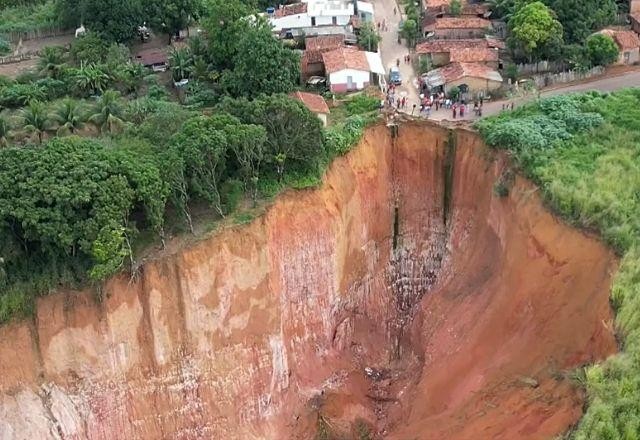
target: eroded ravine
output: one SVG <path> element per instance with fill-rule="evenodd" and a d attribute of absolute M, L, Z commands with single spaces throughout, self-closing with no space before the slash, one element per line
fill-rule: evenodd
<path fill-rule="evenodd" d="M 507 165 L 502 159 L 492 157 L 475 134 L 464 131 L 453 133 L 433 125 L 407 123 L 400 127 L 396 140 L 385 126 L 369 128 L 359 148 L 333 163 L 320 189 L 281 195 L 265 216 L 246 226 L 225 230 L 176 255 L 146 264 L 135 283 L 123 276 L 104 285 L 105 300 L 97 304 L 93 292 L 63 292 L 39 300 L 35 320 L 0 327 L 0 439 L 313 439 L 318 427 L 354 439 L 365 425 L 380 437 L 398 439 L 543 439 L 563 432 L 580 417 L 583 397 L 567 377 L 573 367 L 599 359 L 615 351 L 608 297 L 615 258 L 600 242 L 562 224 L 543 209 L 534 187 L 517 178 L 508 197 L 498 197 L 492 189 Z"/>

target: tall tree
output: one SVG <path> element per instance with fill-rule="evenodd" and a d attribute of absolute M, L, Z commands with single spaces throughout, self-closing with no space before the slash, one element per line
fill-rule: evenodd
<path fill-rule="evenodd" d="M 252 24 L 245 18 L 253 12 L 251 7 L 239 0 L 206 0 L 204 8 L 204 16 L 203 25 L 207 32 L 209 56 L 215 68 L 219 70 L 230 68 L 233 66 L 232 61 L 238 50 L 237 48 L 238 40 Z"/>
<path fill-rule="evenodd" d="M 175 138 L 174 143 L 184 161 L 186 178 L 189 183 L 189 187 L 194 194 L 209 202 L 214 209 L 222 216 L 224 216 L 219 188 L 225 169 L 228 144 L 224 132 L 217 129 L 214 121 L 210 117 L 200 116 L 187 121 Z"/>
<path fill-rule="evenodd" d="M 163 33 L 167 34 L 170 42 L 172 36 L 177 36 L 180 30 L 187 29 L 194 19 L 199 18 L 203 8 L 202 0 L 149 0 L 143 3 L 147 11 L 147 15 L 150 19 L 149 21 L 153 28 Z"/>
<path fill-rule="evenodd" d="M 359 31 L 357 38 L 357 42 L 360 47 L 367 51 L 377 52 L 378 48 L 378 45 L 381 40 L 381 36 L 377 32 L 372 23 L 367 22 L 362 25 Z"/>
<path fill-rule="evenodd" d="M 263 24 L 250 26 L 240 36 L 236 44 L 237 50 L 233 58 L 233 70 L 226 70 L 221 80 L 224 87 L 234 96 L 251 96 L 255 94 L 256 90 L 266 94 L 289 92 L 297 85 L 300 75 L 300 67 L 299 56 L 289 49 L 285 48 L 281 42 L 273 37 L 270 28 Z"/>
<path fill-rule="evenodd" d="M 539 1 L 527 4 L 516 11 L 510 20 L 509 25 L 511 32 L 511 37 L 510 42 L 513 48 L 521 50 L 530 60 L 537 59 L 546 54 L 549 49 L 562 43 L 562 26 L 559 21 L 555 18 L 552 10 Z"/>
<path fill-rule="evenodd" d="M 614 0 L 545 0 L 545 2 L 556 14 L 558 20 L 562 25 L 564 33 L 564 40 L 568 43 L 583 43 L 585 39 L 595 31 L 600 29 L 614 22 L 617 11 L 617 7 Z"/>
<path fill-rule="evenodd" d="M 137 33 L 137 27 L 142 24 L 142 10 L 140 0 L 58 0 L 58 13 L 64 23 L 68 26 L 78 26 L 83 23 L 90 31 L 98 33 L 104 38 L 110 41 L 125 42 L 135 37 Z"/>

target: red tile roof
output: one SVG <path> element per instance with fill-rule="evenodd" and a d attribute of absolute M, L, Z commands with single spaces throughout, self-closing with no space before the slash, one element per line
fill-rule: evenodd
<path fill-rule="evenodd" d="M 500 74 L 495 70 L 483 64 L 477 63 L 462 63 L 456 62 L 448 65 L 437 70 L 447 83 L 466 77 L 473 77 L 502 82 Z"/>
<path fill-rule="evenodd" d="M 274 14 L 274 17 L 279 18 L 291 15 L 302 14 L 307 13 L 307 3 L 292 3 L 294 4 L 285 5 L 277 9 Z"/>
<path fill-rule="evenodd" d="M 305 46 L 306 50 L 319 50 L 323 51 L 332 50 L 337 48 L 343 45 L 345 39 L 344 35 L 328 35 L 324 36 L 309 37 L 305 38 Z"/>
<path fill-rule="evenodd" d="M 476 47 L 477 48 L 458 48 L 450 50 L 450 56 L 449 58 L 450 62 L 460 62 L 464 63 L 481 62 L 491 62 L 498 61 L 498 49 Z"/>
<path fill-rule="evenodd" d="M 155 65 L 166 64 L 168 61 L 168 56 L 163 50 L 159 49 L 147 49 L 141 51 L 136 54 L 136 60 L 145 66 L 150 66 Z"/>
<path fill-rule="evenodd" d="M 625 50 L 634 49 L 640 47 L 640 39 L 637 34 L 633 31 L 628 30 L 626 31 L 621 31 L 610 29 L 605 29 L 597 33 L 609 36 L 614 40 L 621 50 Z"/>
<path fill-rule="evenodd" d="M 631 14 L 629 15 L 632 20 L 638 23 L 640 23 L 640 13 L 634 13 L 636 14 Z"/>
<path fill-rule="evenodd" d="M 444 17 L 436 19 L 436 29 L 485 29 L 491 27 L 491 22 L 486 19 L 475 17 Z"/>
<path fill-rule="evenodd" d="M 439 40 L 432 40 L 421 43 L 416 46 L 416 53 L 420 54 L 435 53 L 449 52 L 452 50 L 470 48 L 485 48 L 490 46 L 486 39 L 454 39 L 450 40 L 444 39 Z"/>
<path fill-rule="evenodd" d="M 351 69 L 363 71 L 370 71 L 369 63 L 366 57 L 365 52 L 350 48 L 343 47 L 323 53 L 322 56 L 327 74 L 333 73 L 345 69 Z"/>
<path fill-rule="evenodd" d="M 291 97 L 298 100 L 304 104 L 311 112 L 316 113 L 323 113 L 327 114 L 330 113 L 328 106 L 325 100 L 321 95 L 298 91 L 290 94 Z"/>
<path fill-rule="evenodd" d="M 614 39 L 622 50 L 634 49 L 640 47 L 640 39 L 634 31 L 627 30 L 625 31 L 617 31 L 614 36 Z"/>

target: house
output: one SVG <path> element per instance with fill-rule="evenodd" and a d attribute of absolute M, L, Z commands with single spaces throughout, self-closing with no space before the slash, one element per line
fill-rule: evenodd
<path fill-rule="evenodd" d="M 163 51 L 159 49 L 147 49 L 141 51 L 136 54 L 135 59 L 136 61 L 146 67 L 151 69 L 155 72 L 163 72 L 167 70 L 169 66 L 168 62 L 168 58 L 167 54 Z"/>
<path fill-rule="evenodd" d="M 503 80 L 499 72 L 492 68 L 480 63 L 463 63 L 455 62 L 443 67 L 433 70 L 422 76 L 429 89 L 441 90 L 447 92 L 454 87 L 459 87 L 462 93 L 472 96 L 485 96 L 501 87 Z"/>
<path fill-rule="evenodd" d="M 385 72 L 380 55 L 376 53 L 363 51 L 348 47 L 342 47 L 322 54 L 323 61 L 328 82 L 331 91 L 336 92 L 346 92 L 350 91 L 361 90 L 372 84 L 379 84 L 380 80 L 379 75 L 384 76 Z"/>
<path fill-rule="evenodd" d="M 629 17 L 631 25 L 632 30 L 637 33 L 640 33 L 640 13 L 636 13 L 634 14 L 630 14 Z"/>
<path fill-rule="evenodd" d="M 347 0 L 306 0 L 305 2 L 286 5 L 282 5 L 271 14 L 269 14 L 269 21 L 273 27 L 274 32 L 280 32 L 284 30 L 325 26 L 348 26 L 351 19 L 355 11 L 354 2 Z"/>
<path fill-rule="evenodd" d="M 323 124 L 323 126 L 327 126 L 328 120 L 328 116 L 330 112 L 327 104 L 324 98 L 320 95 L 311 93 L 303 92 L 298 91 L 290 94 L 291 97 L 303 103 L 312 113 L 316 114 Z"/>
<path fill-rule="evenodd" d="M 422 30 L 425 36 L 429 37 L 433 36 L 437 39 L 460 39 L 483 38 L 492 28 L 492 24 L 488 19 L 470 16 L 450 17 L 435 18 L 427 16 L 422 23 Z"/>
<path fill-rule="evenodd" d="M 640 37 L 634 31 L 628 30 L 618 30 L 606 29 L 599 32 L 600 33 L 611 37 L 619 48 L 619 57 L 616 63 L 621 65 L 626 64 L 626 65 L 640 62 Z"/>
<path fill-rule="evenodd" d="M 488 18 L 491 14 L 489 3 L 479 3 L 475 2 L 471 3 L 467 1 L 463 0 L 461 2 L 462 9 L 461 7 L 460 15 L 466 15 L 475 16 L 483 18 Z M 426 0 L 425 9 L 427 13 L 439 17 L 443 17 L 451 12 L 450 5 L 452 0 Z"/>
<path fill-rule="evenodd" d="M 427 59 L 436 67 L 443 66 L 452 62 L 480 62 L 494 68 L 498 68 L 499 58 L 499 50 L 493 42 L 494 41 L 486 39 L 431 40 L 421 43 L 416 46 L 416 54 L 422 59 Z"/>
<path fill-rule="evenodd" d="M 325 76 L 325 71 L 322 56 L 322 52 L 327 52 L 343 46 L 345 42 L 345 35 L 328 35 L 324 36 L 309 37 L 305 38 L 305 49 L 302 54 L 301 59 L 301 74 L 304 82 L 311 76 Z"/>
<path fill-rule="evenodd" d="M 359 24 L 369 22 L 374 22 L 374 9 L 373 4 L 365 1 L 357 0 L 356 2 L 357 16 Z"/>

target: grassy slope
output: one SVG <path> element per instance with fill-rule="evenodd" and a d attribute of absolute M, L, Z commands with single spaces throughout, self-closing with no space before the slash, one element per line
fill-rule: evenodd
<path fill-rule="evenodd" d="M 588 93 L 544 100 L 520 110 L 484 120 L 477 125 L 490 146 L 511 150 L 521 170 L 538 183 L 551 208 L 576 226 L 595 230 L 624 257 L 612 289 L 612 303 L 616 310 L 616 328 L 622 340 L 622 352 L 601 364 L 586 368 L 584 377 L 589 397 L 589 405 L 584 417 L 572 435 L 574 439 L 623 440 L 640 439 L 640 89 L 631 89 L 612 94 Z"/>

